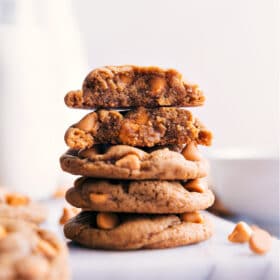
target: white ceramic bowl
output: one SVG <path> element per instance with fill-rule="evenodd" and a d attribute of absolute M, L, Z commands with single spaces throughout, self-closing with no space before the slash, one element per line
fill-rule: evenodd
<path fill-rule="evenodd" d="M 242 215 L 251 219 L 260 225 L 267 225 L 271 228 L 278 228 L 279 224 L 279 158 L 275 157 L 249 153 L 225 152 L 220 151 L 209 155 L 208 157 L 210 161 L 211 169 L 211 173 L 210 180 L 214 190 L 225 206 L 235 214 Z"/>

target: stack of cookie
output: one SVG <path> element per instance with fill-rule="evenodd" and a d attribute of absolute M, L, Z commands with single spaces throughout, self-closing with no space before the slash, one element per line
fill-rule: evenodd
<path fill-rule="evenodd" d="M 147 248 L 164 248 L 190 244 L 208 239 L 212 234 L 211 222 L 197 211 L 207 208 L 213 204 L 214 195 L 208 188 L 206 179 L 208 168 L 206 161 L 197 149 L 197 144 L 211 145 L 212 134 L 188 111 L 177 107 L 198 106 L 204 104 L 204 97 L 198 86 L 183 81 L 181 76 L 176 70 L 166 70 L 155 67 L 118 66 L 100 68 L 93 71 L 85 78 L 82 91 L 73 91 L 66 94 L 65 101 L 70 108 L 96 109 L 68 129 L 65 135 L 65 141 L 70 148 L 60 159 L 62 170 L 77 175 L 82 175 L 67 192 L 66 199 L 72 205 L 84 210 L 65 225 L 64 232 L 66 237 L 88 247 L 119 250 Z"/>

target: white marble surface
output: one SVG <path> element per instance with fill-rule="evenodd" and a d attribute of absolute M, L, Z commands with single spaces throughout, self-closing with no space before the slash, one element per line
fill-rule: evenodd
<path fill-rule="evenodd" d="M 273 248 L 266 256 L 259 256 L 252 253 L 248 247 L 248 244 L 232 244 L 227 241 L 227 237 L 233 228 L 233 223 L 227 221 L 209 214 L 214 222 L 215 228 L 215 233 L 211 240 L 199 244 L 171 249 L 155 250 L 145 250 L 122 252 L 95 250 L 86 249 L 69 242 L 70 254 L 70 263 L 74 280 L 99 279 L 112 279 L 116 280 L 137 279 L 193 279 L 234 280 L 238 279 L 245 280 L 254 280 L 259 279 L 270 280 L 279 279 L 279 254 L 280 242 L 276 239 L 273 240 Z M 62 202 L 48 203 L 50 210 L 50 219 L 44 226 L 56 232 L 63 238 L 62 229 L 57 223 L 61 210 Z"/>

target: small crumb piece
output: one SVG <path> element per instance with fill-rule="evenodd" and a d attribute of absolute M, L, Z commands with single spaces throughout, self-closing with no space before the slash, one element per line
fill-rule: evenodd
<path fill-rule="evenodd" d="M 231 242 L 236 243 L 243 243 L 248 242 L 253 232 L 249 225 L 242 221 L 238 223 L 237 223 L 232 233 L 228 236 L 228 240 Z"/>
<path fill-rule="evenodd" d="M 202 193 L 206 191 L 208 188 L 207 180 L 204 178 L 198 178 L 200 179 L 196 179 L 188 181 L 184 186 L 184 188 L 190 191 Z"/>
<path fill-rule="evenodd" d="M 201 153 L 199 151 L 195 142 L 191 142 L 183 149 L 182 153 L 186 160 L 197 161 L 201 160 L 202 158 Z"/>
<path fill-rule="evenodd" d="M 113 213 L 112 213 L 100 212 L 102 213 L 98 213 L 96 219 L 97 226 L 102 229 L 112 229 L 116 227 L 119 223 L 119 219 L 117 215 Z"/>
<path fill-rule="evenodd" d="M 0 226 L 0 240 L 6 237 L 7 235 L 7 231 L 1 224 Z"/>
<path fill-rule="evenodd" d="M 48 258 L 52 258 L 56 256 L 57 252 L 56 248 L 48 242 L 46 240 L 40 239 L 37 245 L 37 250 Z"/>
<path fill-rule="evenodd" d="M 180 214 L 180 216 L 181 220 L 185 222 L 198 223 L 203 223 L 204 221 L 203 216 L 198 212 L 192 212 L 190 213 L 186 213 Z"/>
<path fill-rule="evenodd" d="M 266 231 L 262 229 L 255 227 L 249 241 L 249 246 L 252 251 L 257 254 L 261 254 L 260 255 L 267 253 L 271 248 L 272 244 L 272 238 L 270 234 Z"/>
<path fill-rule="evenodd" d="M 60 218 L 59 222 L 62 226 L 63 225 L 69 220 L 75 216 L 80 212 L 80 209 L 79 208 L 71 207 L 64 207 L 63 210 L 63 212 Z"/>
<path fill-rule="evenodd" d="M 11 193 L 6 195 L 6 203 L 12 206 L 18 206 L 27 205 L 30 201 L 30 199 L 26 196 L 19 194 L 15 193 Z"/>
<path fill-rule="evenodd" d="M 69 189 L 66 187 L 58 187 L 53 194 L 52 197 L 56 199 L 63 198 L 65 197 L 66 191 Z"/>
<path fill-rule="evenodd" d="M 88 196 L 90 197 L 90 201 L 96 204 L 100 204 L 104 203 L 108 200 L 109 196 L 108 194 L 102 194 L 92 193 Z"/>

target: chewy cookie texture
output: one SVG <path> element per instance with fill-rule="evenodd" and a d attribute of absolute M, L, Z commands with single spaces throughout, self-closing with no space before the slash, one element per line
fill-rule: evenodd
<path fill-rule="evenodd" d="M 121 250 L 130 250 L 144 248 L 156 249 L 180 246 L 199 242 L 210 238 L 213 232 L 212 226 L 208 219 L 202 216 L 198 213 L 189 213 L 181 216 L 173 215 L 148 215 L 100 213 L 92 212 L 83 212 L 65 224 L 64 231 L 66 237 L 90 248 L 97 248 Z"/>
<path fill-rule="evenodd" d="M 146 150 L 125 145 L 96 145 L 92 148 L 80 151 L 70 150 L 60 158 L 61 168 L 65 171 L 75 175 L 80 175 L 99 178 L 124 179 L 142 180 L 146 179 L 175 180 L 185 180 L 205 177 L 208 172 L 208 163 L 200 155 L 196 155 L 196 160 L 193 160 L 195 152 L 191 154 L 187 153 L 188 148 L 183 149 L 182 153 L 170 150 L 172 148 L 158 147 L 156 149 Z M 192 157 L 192 160 L 188 160 L 185 156 Z"/>
<path fill-rule="evenodd" d="M 151 181 L 124 181 L 102 180 L 80 177 L 75 183 L 75 187 L 68 190 L 66 196 L 68 202 L 76 207 L 86 209 L 92 211 L 120 212 L 137 213 L 177 213 L 192 212 L 207 208 L 213 204 L 214 200 L 214 195 L 208 188 L 207 181 L 203 182 L 203 179 L 197 179 L 189 182 L 167 181 L 161 181 L 157 180 Z M 199 189 L 194 192 L 193 181 L 196 181 L 195 184 L 199 185 Z M 190 189 L 187 187 L 191 185 Z"/>
<path fill-rule="evenodd" d="M 189 111 L 177 107 L 187 107 L 203 105 L 205 98 L 198 86 L 184 81 L 181 74 L 171 68 L 167 70 L 156 67 L 126 66 L 109 66 L 96 69 L 89 73 L 84 81 L 82 90 L 68 92 L 65 98 L 65 104 L 72 108 L 91 109 L 98 109 L 89 113 L 65 132 L 65 142 L 70 148 L 60 159 L 61 168 L 68 173 L 84 176 L 75 181 L 74 186 L 67 191 L 66 200 L 72 205 L 83 210 L 69 221 L 73 213 L 65 210 L 61 222 L 64 226 L 64 232 L 66 237 L 86 247 L 119 250 L 126 250 L 176 247 L 204 241 L 211 237 L 213 231 L 211 223 L 197 211 L 206 209 L 214 203 L 214 195 L 208 188 L 207 176 L 209 169 L 208 163 L 199 152 L 197 145 L 211 145 L 212 133 Z"/>
<path fill-rule="evenodd" d="M 122 144 L 141 147 L 151 147 L 156 145 L 181 144 L 187 144 L 191 142 L 196 142 L 197 144 L 210 145 L 211 143 L 212 135 L 210 131 L 206 129 L 200 121 L 193 117 L 189 111 L 176 108 L 163 108 L 149 109 L 142 107 L 129 111 L 122 112 L 105 110 L 90 113 L 77 123 L 69 128 L 65 135 L 66 144 L 73 149 L 83 149 L 92 147 L 95 144 L 105 143 L 114 144 Z"/>
<path fill-rule="evenodd" d="M 67 94 L 65 98 L 65 102 L 67 106 L 75 108 L 117 108 L 119 107 L 126 108 L 143 106 L 152 108 L 162 106 L 175 106 L 179 107 L 198 106 L 203 105 L 205 98 L 198 86 L 184 81 L 180 73 L 173 69 L 164 70 L 158 67 L 145 67 L 128 65 L 126 66 L 109 66 L 96 69 L 89 73 L 84 81 L 82 91 L 72 91 Z"/>
<path fill-rule="evenodd" d="M 60 242 L 51 232 L 41 229 L 34 224 L 26 222 L 22 220 L 18 220 L 0 217 L 0 280 L 15 280 L 19 279 L 34 280 L 40 279 L 45 280 L 70 279 L 67 257 L 68 259 L 68 254 L 66 246 L 64 242 Z"/>

